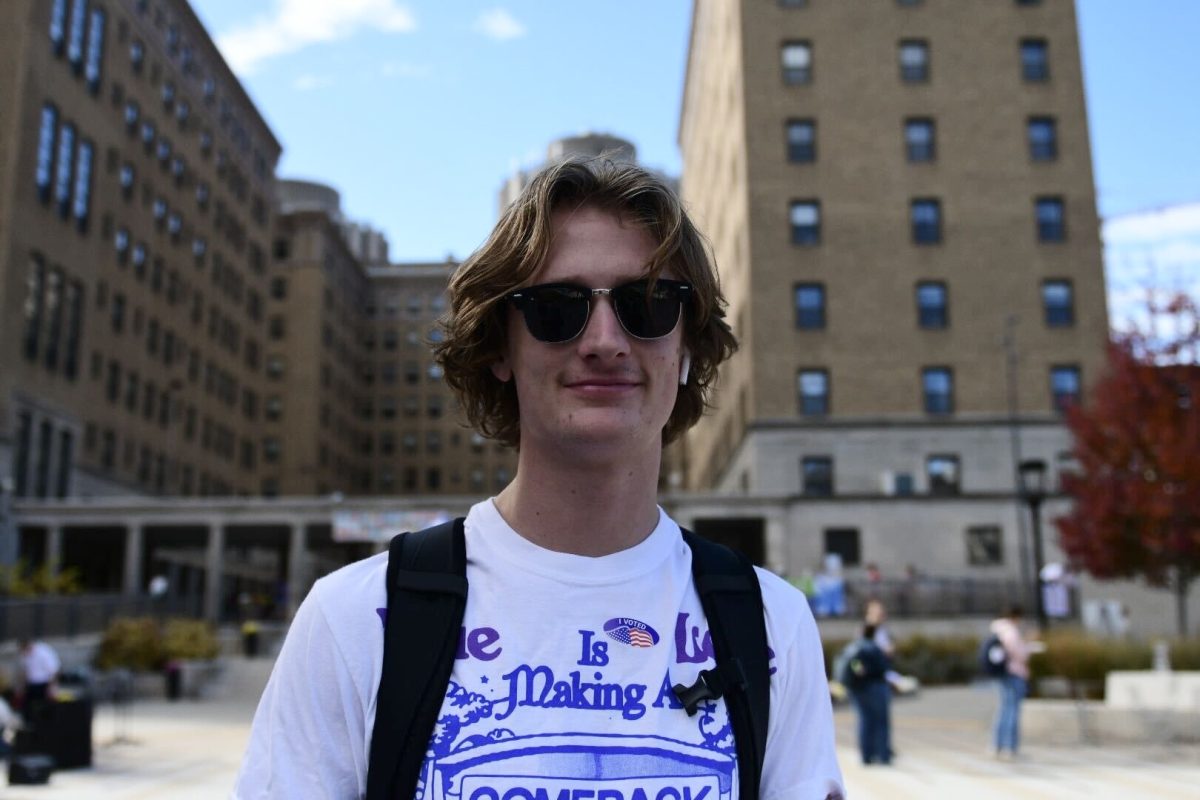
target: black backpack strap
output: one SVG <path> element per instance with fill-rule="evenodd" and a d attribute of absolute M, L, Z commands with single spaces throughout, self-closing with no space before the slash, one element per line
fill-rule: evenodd
<path fill-rule="evenodd" d="M 768 644 L 760 584 L 752 563 L 742 554 L 683 529 L 682 533 L 692 552 L 693 577 L 712 636 L 716 668 L 702 672 L 696 685 L 690 688 L 676 687 L 676 693 L 692 713 L 699 698 L 724 696 L 733 729 L 739 769 L 739 799 L 757 800 L 765 757 L 770 707 L 770 686 Z"/>
<path fill-rule="evenodd" d="M 449 683 L 467 599 L 466 556 L 462 517 L 422 531 L 397 535 L 391 541 L 387 573 L 387 615 L 385 623 L 383 663 L 369 757 L 366 800 L 412 800 L 430 738 Z"/>

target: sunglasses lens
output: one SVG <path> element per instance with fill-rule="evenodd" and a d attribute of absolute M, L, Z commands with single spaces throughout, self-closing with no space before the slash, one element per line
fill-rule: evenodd
<path fill-rule="evenodd" d="M 633 336 L 644 339 L 660 338 L 671 333 L 677 325 L 681 310 L 681 293 L 677 286 L 660 279 L 651 291 L 647 281 L 638 281 L 615 288 L 611 294 L 617 316 L 626 330 Z"/>
<path fill-rule="evenodd" d="M 589 311 L 590 295 L 580 290 L 567 286 L 543 286 L 528 290 L 528 298 L 521 308 L 530 335 L 543 342 L 554 343 L 567 341 L 578 335 L 585 326 Z"/>

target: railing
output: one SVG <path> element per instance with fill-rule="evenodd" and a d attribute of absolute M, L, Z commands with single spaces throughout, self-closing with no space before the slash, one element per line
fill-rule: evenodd
<path fill-rule="evenodd" d="M 202 616 L 201 598 L 197 595 L 176 597 L 154 598 L 146 596 L 129 596 L 112 594 L 53 595 L 29 598 L 0 597 L 0 642 L 29 638 L 70 637 L 103 631 L 113 618 L 124 616 L 176 616 L 197 618 Z"/>
<path fill-rule="evenodd" d="M 1034 611 L 1034 600 L 1030 590 L 1017 580 L 934 577 L 872 581 L 863 579 L 847 580 L 844 589 L 844 612 L 838 616 L 861 619 L 867 602 L 872 599 L 881 600 L 891 618 L 920 618 L 1000 615 L 1014 605 L 1023 606 L 1026 615 L 1032 618 Z M 1065 617 L 1078 617 L 1078 592 L 1073 588 L 1068 591 Z M 819 615 L 821 611 L 819 601 L 812 604 Z"/>

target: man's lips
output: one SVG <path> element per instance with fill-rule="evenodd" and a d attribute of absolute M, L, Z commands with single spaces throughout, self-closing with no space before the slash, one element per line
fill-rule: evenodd
<path fill-rule="evenodd" d="M 642 382 L 630 377 L 589 377 L 564 381 L 564 387 L 571 389 L 602 391 L 614 391 L 637 387 Z"/>

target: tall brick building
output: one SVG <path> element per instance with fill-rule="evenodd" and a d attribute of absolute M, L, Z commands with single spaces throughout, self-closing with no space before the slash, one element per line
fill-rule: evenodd
<path fill-rule="evenodd" d="M 683 486 L 788 498 L 793 569 L 815 565 L 822 553 L 838 552 L 847 563 L 922 561 L 944 572 L 1011 567 L 1018 562 L 1020 507 L 1014 500 L 1015 459 L 1035 457 L 1060 467 L 1070 444 L 1059 411 L 1098 374 L 1107 335 L 1107 315 L 1074 7 L 1068 0 L 882 0 L 872 3 L 825 0 L 696 0 L 679 134 L 684 163 L 682 194 L 713 243 L 741 350 L 724 372 L 715 410 L 686 441 Z"/>
<path fill-rule="evenodd" d="M 257 494 L 267 271 L 274 169 L 281 147 L 185 1 L 16 0 L 6 4 L 0 35 L 0 93 L 7 109 L 0 120 L 0 450 L 0 476 L 11 478 L 16 495 L 47 497 L 89 493 Z"/>

